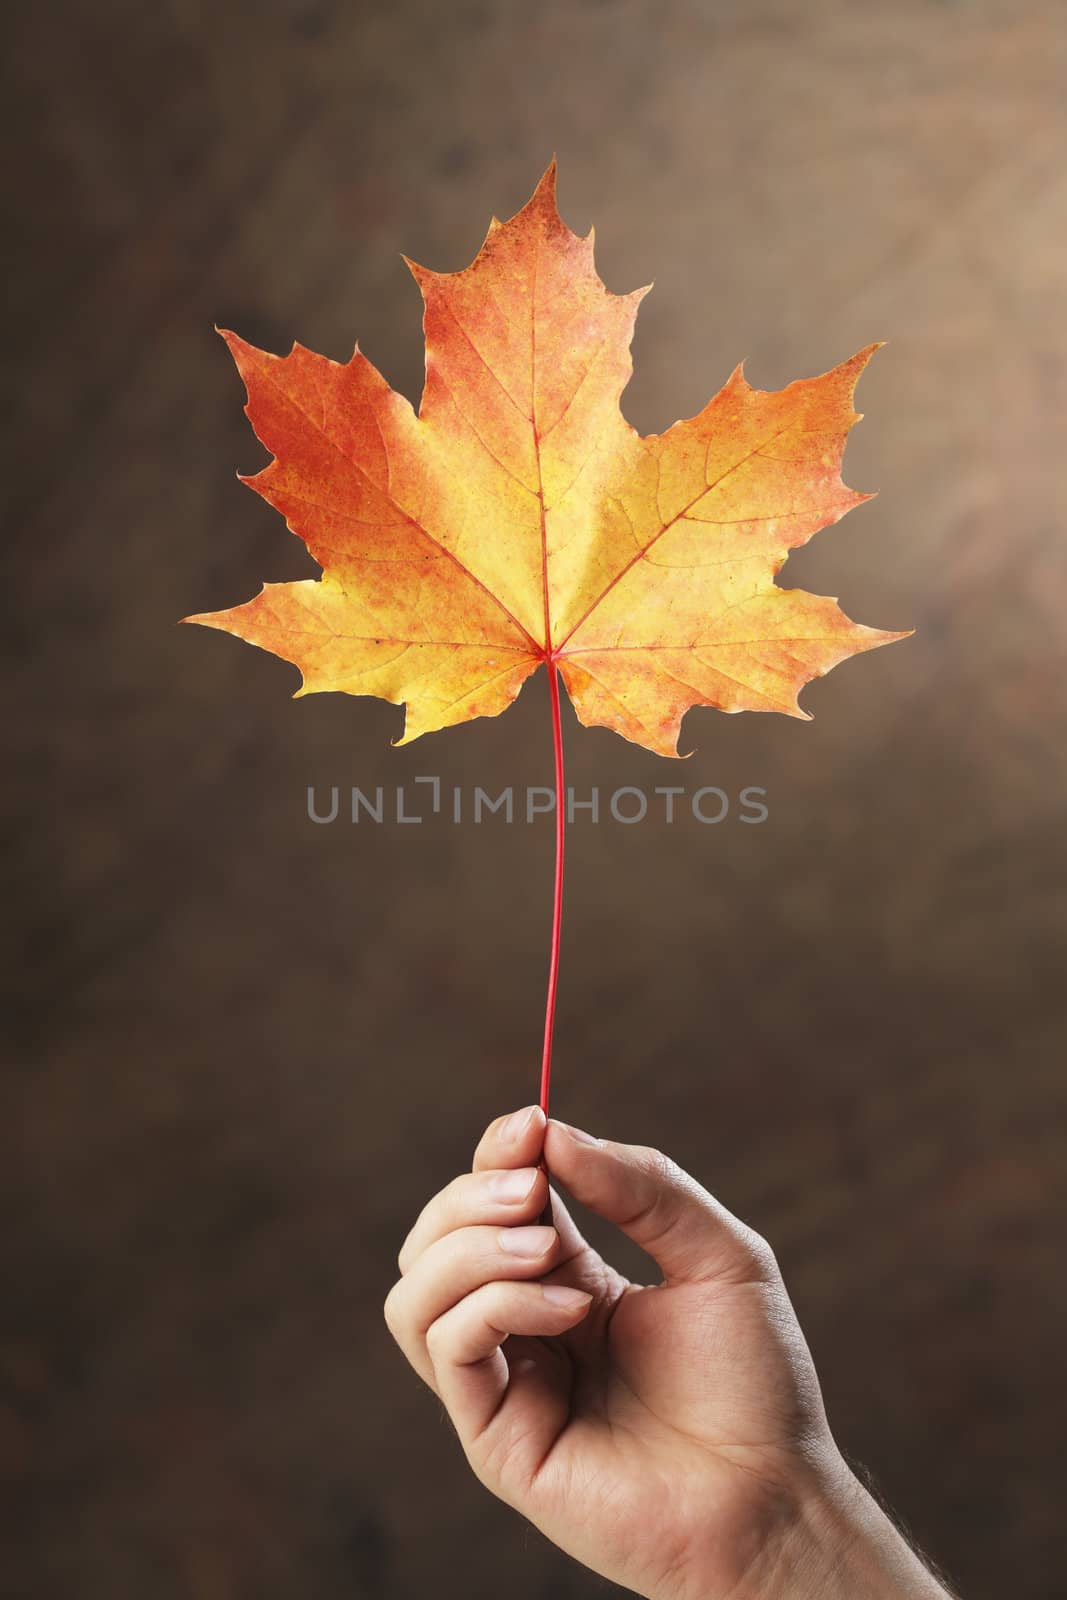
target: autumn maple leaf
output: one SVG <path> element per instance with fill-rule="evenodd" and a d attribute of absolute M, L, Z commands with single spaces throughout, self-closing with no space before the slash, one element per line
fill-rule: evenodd
<path fill-rule="evenodd" d="M 605 726 L 663 756 L 676 756 L 681 719 L 692 706 L 780 712 L 803 718 L 798 691 L 847 657 L 908 636 L 856 624 L 830 598 L 780 587 L 773 580 L 790 552 L 869 497 L 845 487 L 840 472 L 856 380 L 877 344 L 824 374 L 769 393 L 750 387 L 740 366 L 702 411 L 657 435 L 640 436 L 620 412 L 619 399 L 632 373 L 630 346 L 643 288 L 623 296 L 608 292 L 594 269 L 593 232 L 577 238 L 557 214 L 553 162 L 528 203 L 506 224 L 495 220 L 470 268 L 441 275 L 408 261 L 425 301 L 426 382 L 418 415 L 358 350 L 342 365 L 295 344 L 287 357 L 272 356 L 224 332 L 249 394 L 246 409 L 258 437 L 276 459 L 246 481 L 283 514 L 322 569 L 322 579 L 269 584 L 247 604 L 186 619 L 232 633 L 299 666 L 303 693 L 339 691 L 407 704 L 403 744 L 436 729 L 505 710 L 532 672 L 546 662 L 554 698 L 559 670 L 580 722 Z"/>

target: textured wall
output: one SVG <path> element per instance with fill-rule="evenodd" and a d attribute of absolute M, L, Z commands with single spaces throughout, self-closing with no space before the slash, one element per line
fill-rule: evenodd
<path fill-rule="evenodd" d="M 697 754 L 678 770 L 604 732 L 565 728 L 573 784 L 766 785 L 768 824 L 576 825 L 572 835 L 554 1109 L 596 1132 L 663 1146 L 774 1241 L 814 1349 L 836 1432 L 971 1600 L 1047 1598 L 1067 1560 L 1063 1528 L 1064 700 L 1066 183 L 1062 6 L 1045 4 L 750 0 L 516 4 L 135 3 L 22 7 L 7 22 L 4 164 L 18 196 L 5 319 L 12 517 L 4 729 L 19 830 L 9 859 L 14 1039 L 4 1086 L 0 1434 L 6 1594 L 17 1600 L 584 1597 L 608 1592 L 485 1494 L 464 1468 L 450 1429 L 389 1340 L 380 1311 L 403 1236 L 429 1194 L 465 1165 L 486 1120 L 535 1096 L 551 873 L 551 826 L 314 827 L 303 813 L 307 784 L 543 784 L 551 775 L 544 677 L 506 715 L 393 751 L 402 713 L 382 703 L 328 695 L 293 703 L 294 669 L 225 637 L 173 624 L 314 568 L 276 514 L 233 480 L 262 464 L 215 321 L 280 352 L 294 339 L 344 360 L 354 341 L 412 398 L 421 387 L 420 300 L 398 252 L 447 270 L 471 259 L 491 214 L 514 212 L 557 150 L 562 214 L 580 232 L 595 220 L 601 275 L 619 292 L 656 279 L 641 313 L 626 413 L 645 432 L 696 411 L 740 357 L 762 388 L 821 371 L 873 339 L 889 340 L 862 380 L 846 478 L 881 495 L 792 558 L 783 580 L 837 596 L 851 616 L 916 637 L 846 664 L 803 694 L 815 721 L 692 712 L 684 732 Z"/>

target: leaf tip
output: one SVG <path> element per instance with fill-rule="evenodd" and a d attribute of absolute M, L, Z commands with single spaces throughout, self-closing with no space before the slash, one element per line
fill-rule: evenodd
<path fill-rule="evenodd" d="M 557 192 L 557 159 L 554 153 L 536 186 L 529 200 L 521 210 L 533 212 L 548 212 L 558 217 Z"/>
<path fill-rule="evenodd" d="M 215 330 L 226 344 L 235 362 L 240 368 L 240 355 L 252 348 L 238 335 L 233 331 L 215 324 Z"/>
<path fill-rule="evenodd" d="M 745 372 L 746 358 L 742 358 L 735 366 L 727 381 L 726 388 L 735 387 L 750 391 L 751 386 L 748 382 Z"/>
<path fill-rule="evenodd" d="M 420 265 L 401 251 L 401 258 L 420 288 L 435 275 L 432 270 Z"/>
<path fill-rule="evenodd" d="M 861 375 L 874 354 L 883 347 L 887 341 L 874 341 L 864 347 L 842 364 L 838 370 L 842 373 L 851 375 L 851 392 L 853 393 Z M 853 422 L 862 421 L 863 413 L 854 412 Z"/>

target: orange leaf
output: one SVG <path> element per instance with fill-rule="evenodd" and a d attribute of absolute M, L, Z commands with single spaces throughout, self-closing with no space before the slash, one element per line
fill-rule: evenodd
<path fill-rule="evenodd" d="M 642 289 L 620 297 L 606 290 L 594 269 L 593 234 L 577 238 L 558 217 L 553 162 L 525 207 L 506 223 L 493 222 L 475 262 L 462 272 L 439 274 L 408 262 L 425 299 L 426 382 L 418 417 L 359 351 L 343 366 L 296 345 L 284 359 L 259 351 L 230 332 L 224 335 L 248 389 L 248 417 L 275 460 L 247 482 L 282 513 L 322 568 L 322 579 L 268 585 L 246 605 L 185 619 L 229 631 L 298 665 L 304 677 L 300 694 L 330 690 L 376 696 L 408 706 L 402 744 L 430 731 L 505 709 L 541 662 L 556 662 L 581 722 L 605 726 L 664 756 L 676 755 L 681 719 L 690 706 L 776 711 L 806 719 L 796 699 L 802 686 L 852 655 L 907 636 L 854 624 L 831 598 L 780 588 L 773 580 L 791 550 L 870 496 L 849 490 L 839 476 L 856 381 L 876 344 L 829 372 L 770 393 L 751 388 L 739 367 L 703 411 L 658 435 L 638 436 L 618 407 L 632 370 L 630 344 Z"/>

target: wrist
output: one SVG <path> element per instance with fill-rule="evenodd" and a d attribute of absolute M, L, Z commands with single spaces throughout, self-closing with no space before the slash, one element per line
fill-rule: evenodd
<path fill-rule="evenodd" d="M 745 1589 L 745 1600 L 950 1600 L 949 1595 L 835 1449 L 829 1461 L 797 1484 L 793 1513 L 773 1547 L 766 1550 L 761 1572 L 753 1567 L 751 1586 Z"/>

